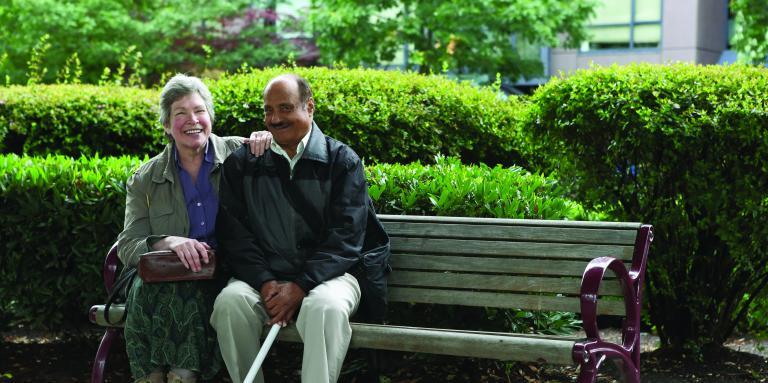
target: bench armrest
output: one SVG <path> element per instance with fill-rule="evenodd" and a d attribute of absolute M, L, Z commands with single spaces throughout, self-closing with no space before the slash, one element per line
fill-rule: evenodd
<path fill-rule="evenodd" d="M 580 296 L 581 313 L 583 325 L 587 338 L 600 340 L 600 337 L 596 320 L 599 288 L 607 271 L 612 270 L 622 287 L 626 313 L 624 330 L 632 330 L 639 337 L 640 302 L 638 294 L 639 290 L 637 276 L 630 273 L 626 268 L 622 261 L 611 257 L 602 257 L 591 260 L 584 272 L 581 285 Z M 634 342 L 626 342 L 630 339 L 625 339 L 625 347 L 630 345 Z"/>
<path fill-rule="evenodd" d="M 577 343 L 573 350 L 573 359 L 585 368 L 598 368 L 601 358 L 596 358 L 597 353 L 607 356 L 616 357 L 629 361 L 639 370 L 640 344 L 640 327 L 642 290 L 649 248 L 653 238 L 653 228 L 649 225 L 641 225 L 636 238 L 631 268 L 627 269 L 622 261 L 611 257 L 602 257 L 596 258 L 589 262 L 583 274 L 580 292 L 580 302 L 582 323 L 587 339 L 582 342 Z M 614 273 L 622 287 L 626 316 L 623 322 L 622 341 L 620 345 L 602 341 L 597 324 L 597 309 L 599 288 L 608 269 Z"/>

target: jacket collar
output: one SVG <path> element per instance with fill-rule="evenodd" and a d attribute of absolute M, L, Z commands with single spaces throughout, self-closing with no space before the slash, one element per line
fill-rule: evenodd
<path fill-rule="evenodd" d="M 152 182 L 161 183 L 166 181 L 171 182 L 175 181 L 176 168 L 174 152 L 174 143 L 170 142 L 166 146 L 157 159 L 157 166 L 153 167 L 152 178 Z M 209 137 L 208 144 L 213 145 L 214 153 L 213 165 L 212 169 L 216 169 L 223 163 L 226 158 L 226 145 L 223 139 L 211 133 Z"/>
<path fill-rule="evenodd" d="M 306 159 L 318 161 L 324 163 L 328 163 L 328 151 L 324 134 L 321 131 L 314 121 L 312 123 L 312 132 L 308 143 L 302 156 L 302 159 Z"/>

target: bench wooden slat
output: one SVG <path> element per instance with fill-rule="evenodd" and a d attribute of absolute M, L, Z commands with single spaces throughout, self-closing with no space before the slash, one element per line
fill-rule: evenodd
<path fill-rule="evenodd" d="M 423 237 L 442 238 L 497 240 L 537 242 L 580 243 L 618 245 L 633 245 L 637 234 L 636 230 L 563 228 L 559 227 L 508 226 L 494 225 L 443 224 L 399 222 L 388 222 L 383 224 L 389 236 Z"/>
<path fill-rule="evenodd" d="M 587 264 L 583 261 L 561 260 L 546 260 L 546 267 L 542 267 L 542 260 L 530 259 L 516 259 L 512 261 L 506 258 L 469 257 L 459 256 L 442 256 L 423 254 L 404 254 L 392 254 L 391 264 L 394 269 L 412 269 L 446 271 L 480 272 L 559 276 L 576 276 L 581 277 Z M 606 275 L 607 279 L 613 278 L 612 272 Z"/>
<path fill-rule="evenodd" d="M 491 255 L 498 256 L 561 259 L 578 259 L 589 260 L 599 257 L 608 256 L 623 260 L 632 260 L 634 246 L 545 243 L 471 240 L 435 239 L 418 238 L 391 237 L 392 251 L 396 253 L 405 252 L 418 252 L 434 254 L 438 253 L 464 255 Z"/>
<path fill-rule="evenodd" d="M 352 336 L 351 347 L 375 348 L 402 351 L 423 352 L 448 355 L 480 357 L 505 360 L 529 361 L 543 358 L 551 363 L 571 365 L 570 352 L 575 338 L 549 335 L 496 333 L 446 329 L 432 329 L 396 326 L 384 326 L 356 323 L 352 323 Z M 279 337 L 281 341 L 302 342 L 294 325 L 281 330 Z M 103 319 L 103 305 L 94 306 L 97 325 L 107 326 Z M 121 315 L 125 305 L 119 304 L 110 310 L 110 314 Z M 111 327 L 123 327 L 122 322 Z M 451 346 L 457 340 L 461 346 Z M 493 341 L 492 345 L 487 344 L 489 340 Z M 264 331 L 264 336 L 269 331 Z"/>
<path fill-rule="evenodd" d="M 487 225 L 499 225 L 522 226 L 576 228 L 590 228 L 617 229 L 638 230 L 642 224 L 638 222 L 617 222 L 595 221 L 577 221 L 555 220 L 517 219 L 493 218 L 457 217 L 429 216 L 414 216 L 400 215 L 378 214 L 378 218 L 384 223 L 393 222 L 439 223 L 440 224 L 464 224 Z"/>
<path fill-rule="evenodd" d="M 562 278 L 498 275 L 434 272 L 423 272 L 399 270 L 390 274 L 388 284 L 392 286 L 437 287 L 460 289 L 471 289 L 500 291 L 558 293 L 578 295 L 581 283 L 581 278 Z M 605 281 L 600 288 L 600 293 L 604 295 L 619 296 L 623 295 L 620 284 L 614 279 L 612 283 Z"/>
<path fill-rule="evenodd" d="M 576 339 L 563 337 L 471 331 L 450 330 L 356 323 L 352 323 L 352 336 L 350 347 L 357 348 L 369 348 L 409 352 L 415 352 L 494 359 L 510 361 L 523 361 L 542 360 L 550 364 L 569 365 L 573 364 L 571 353 Z M 278 337 L 279 341 L 302 342 L 294 325 L 281 329 Z"/>
<path fill-rule="evenodd" d="M 393 302 L 402 302 L 458 305 L 482 307 L 513 308 L 527 310 L 580 312 L 580 301 L 578 297 L 505 293 L 482 292 L 453 290 L 389 286 L 388 299 Z M 625 315 L 625 309 L 623 300 L 603 300 L 598 304 L 598 315 Z"/>

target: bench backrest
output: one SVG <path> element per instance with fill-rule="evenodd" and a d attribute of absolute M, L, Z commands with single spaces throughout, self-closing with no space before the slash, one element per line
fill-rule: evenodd
<path fill-rule="evenodd" d="M 582 275 L 589 261 L 598 257 L 608 256 L 623 260 L 631 273 L 644 271 L 647 254 L 642 248 L 641 223 L 626 223 L 437 217 L 378 215 L 391 238 L 393 271 L 389 279 L 389 301 L 510 308 L 532 310 L 580 312 L 579 293 Z M 599 314 L 625 315 L 621 285 L 612 273 L 608 273 L 600 289 Z"/>

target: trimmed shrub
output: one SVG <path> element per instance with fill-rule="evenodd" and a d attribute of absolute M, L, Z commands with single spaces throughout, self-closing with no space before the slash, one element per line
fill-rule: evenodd
<path fill-rule="evenodd" d="M 162 131 L 159 127 L 155 105 L 160 101 L 157 91 L 112 86 L 101 87 L 90 85 L 37 85 L 0 87 L 0 152 L 7 153 L 44 155 L 50 153 L 75 156 L 99 154 L 103 155 L 140 154 L 156 152 L 159 144 L 164 140 Z"/>
<path fill-rule="evenodd" d="M 131 157 L 109 158 L 72 158 L 60 156 L 36 157 L 5 155 L 0 158 L 0 236 L 3 240 L 0 246 L 0 323 L 23 323 L 36 327 L 65 328 L 84 323 L 87 308 L 105 299 L 101 277 L 103 257 L 121 229 L 124 215 L 125 180 L 141 161 Z M 436 165 L 375 165 L 367 167 L 371 193 L 381 213 L 429 214 L 539 218 L 554 219 L 585 217 L 579 205 L 564 199 L 555 181 L 546 177 L 528 173 L 519 168 L 476 166 L 462 166 L 456 158 L 439 158 Z M 456 192 L 457 182 L 469 185 Z"/>
<path fill-rule="evenodd" d="M 602 68 L 580 71 L 567 78 L 553 80 L 535 92 L 526 124 L 531 153 L 546 171 L 555 170 L 562 181 L 570 183 L 577 199 L 591 206 L 606 206 L 616 219 L 647 222 L 655 226 L 656 237 L 647 272 L 650 318 L 657 329 L 664 345 L 696 352 L 705 344 L 721 345 L 737 324 L 745 319 L 752 299 L 765 295 L 768 278 L 768 227 L 764 224 L 768 209 L 768 69 L 739 66 L 702 66 L 676 64 L 666 66 L 648 65 Z"/>
<path fill-rule="evenodd" d="M 2 254 L 0 258 L 0 312 L 11 317 L 2 323 L 23 322 L 35 327 L 59 328 L 62 324 L 71 325 L 84 322 L 86 309 L 105 295 L 101 279 L 101 266 L 104 256 L 122 227 L 125 201 L 125 183 L 130 170 L 138 166 L 140 161 L 135 158 L 87 158 L 75 159 L 59 156 L 39 158 L 8 155 L 0 157 L 0 220 L 3 224 L 0 233 Z"/>
<path fill-rule="evenodd" d="M 517 166 L 506 168 L 499 165 L 491 168 L 486 165 L 462 165 L 459 159 L 436 156 L 434 165 L 408 164 L 381 164 L 368 168 L 369 194 L 376 203 L 377 212 L 387 214 L 402 214 L 529 219 L 542 219 L 597 220 L 603 217 L 594 212 L 587 212 L 578 204 L 564 197 L 565 191 L 553 178 L 531 173 Z"/>
<path fill-rule="evenodd" d="M 216 119 L 213 131 L 220 135 L 247 135 L 254 130 L 263 130 L 262 90 L 270 78 L 282 73 L 295 72 L 306 77 L 312 85 L 316 102 L 315 120 L 325 133 L 349 144 L 364 158 L 377 162 L 395 162 L 428 161 L 436 154 L 462 157 L 465 161 L 508 164 L 519 163 L 520 157 L 514 149 L 516 117 L 524 106 L 516 97 L 506 100 L 489 88 L 478 88 L 437 76 L 363 69 L 287 68 L 281 67 L 228 76 L 208 83 L 215 99 Z M 73 155 L 140 155 L 157 152 L 164 141 L 157 119 L 158 90 L 80 85 L 40 85 L 27 87 L 15 86 L 0 89 L 0 152 L 34 155 L 56 154 Z"/>

